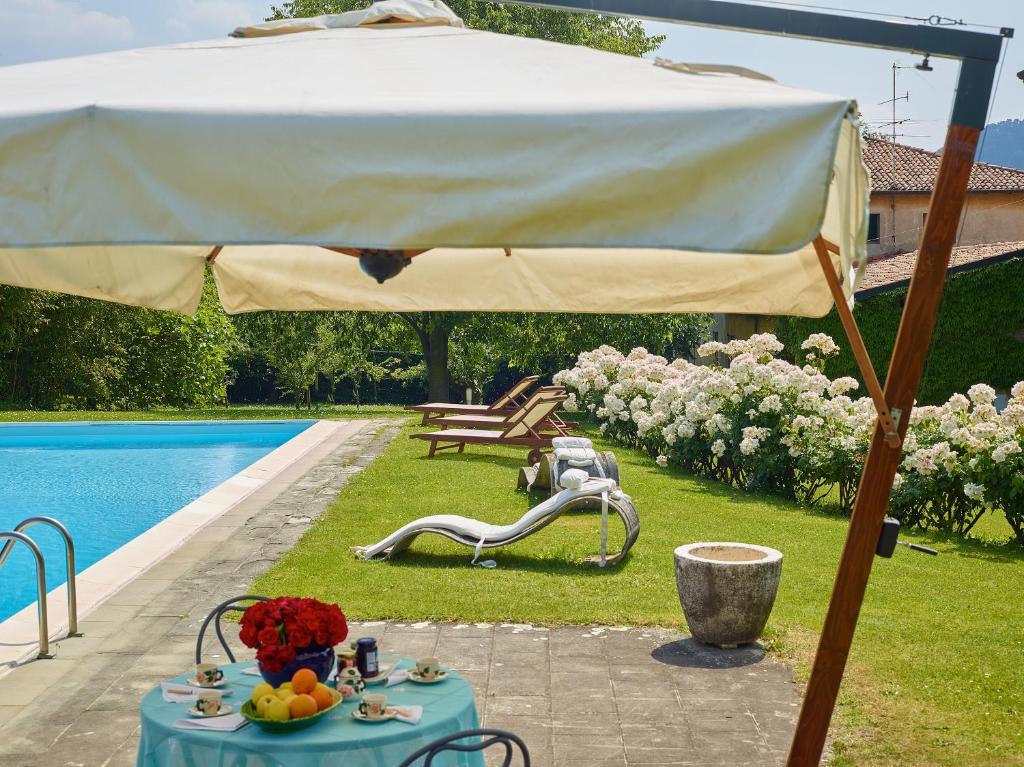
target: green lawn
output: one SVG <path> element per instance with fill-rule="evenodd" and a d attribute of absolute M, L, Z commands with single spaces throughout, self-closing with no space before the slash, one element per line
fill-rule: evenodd
<path fill-rule="evenodd" d="M 410 552 L 395 562 L 359 562 L 348 552 L 351 545 L 372 543 L 409 520 L 428 513 L 458 513 L 507 524 L 531 505 L 526 496 L 513 490 L 523 451 L 469 447 L 466 452 L 425 459 L 426 445 L 402 436 L 345 490 L 299 544 L 254 585 L 256 593 L 295 593 L 338 601 L 351 617 L 516 622 L 684 625 L 674 586 L 672 548 L 696 540 L 741 540 L 778 547 L 785 555 L 781 588 L 769 628 L 769 646 L 804 672 L 813 652 L 846 528 L 846 520 L 773 499 L 746 495 L 717 484 L 655 467 L 648 457 L 618 447 L 624 487 L 634 498 L 643 523 L 640 538 L 626 564 L 610 572 L 597 572 L 579 564 L 586 555 L 597 552 L 599 524 L 594 514 L 565 517 L 534 537 L 490 554 L 500 565 L 494 570 L 470 567 L 470 550 L 434 537 L 419 538 Z M 1024 552 L 993 543 L 967 542 L 930 534 L 912 533 L 904 537 L 940 549 L 937 559 L 900 548 L 892 560 L 877 560 L 842 696 L 835 749 L 837 765 L 1024 765 L 1024 637 L 1021 596 L 1024 592 Z"/>
<path fill-rule="evenodd" d="M 399 406 L 364 405 L 358 408 L 352 405 L 322 405 L 310 409 L 287 406 L 256 406 L 239 405 L 201 409 L 157 409 L 141 411 L 98 411 L 0 410 L 0 422 L 75 421 L 118 421 L 239 420 L 261 419 L 276 420 L 322 418 L 330 419 L 399 416 L 407 417 L 410 413 Z"/>

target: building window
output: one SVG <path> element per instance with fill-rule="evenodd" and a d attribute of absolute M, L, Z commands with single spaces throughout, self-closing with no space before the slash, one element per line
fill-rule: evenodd
<path fill-rule="evenodd" d="M 880 213 L 870 213 L 869 216 L 867 241 L 870 243 L 878 243 L 880 240 Z"/>

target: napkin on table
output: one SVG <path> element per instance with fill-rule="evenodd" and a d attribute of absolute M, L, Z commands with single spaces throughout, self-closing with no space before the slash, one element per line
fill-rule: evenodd
<path fill-rule="evenodd" d="M 418 724 L 422 716 L 423 710 L 423 706 L 419 705 L 403 705 L 401 706 L 388 707 L 396 711 L 397 715 L 396 720 L 411 724 Z"/>
<path fill-rule="evenodd" d="M 162 694 L 164 701 L 174 703 L 193 703 L 196 699 L 197 693 L 205 689 L 220 689 L 218 688 L 203 688 L 185 683 L 168 681 L 160 682 Z M 222 696 L 229 696 L 231 693 L 231 689 L 222 689 Z"/>
<path fill-rule="evenodd" d="M 387 677 L 385 681 L 385 687 L 389 687 L 406 681 L 409 679 L 409 670 L 404 669 L 402 670 L 397 670 Z"/>
<path fill-rule="evenodd" d="M 240 713 L 234 713 L 218 717 L 213 717 L 204 719 L 196 718 L 176 720 L 173 725 L 177 729 L 233 732 L 248 724 L 245 718 Z"/>

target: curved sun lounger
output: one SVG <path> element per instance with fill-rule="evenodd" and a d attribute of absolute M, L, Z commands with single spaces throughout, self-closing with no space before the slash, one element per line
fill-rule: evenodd
<path fill-rule="evenodd" d="M 495 525 L 462 516 L 442 514 L 424 517 L 404 526 L 376 544 L 353 548 L 356 556 L 365 559 L 379 559 L 390 558 L 406 550 L 419 534 L 434 533 L 475 549 L 474 563 L 483 549 L 503 546 L 525 538 L 552 523 L 563 513 L 586 504 L 592 499 L 602 499 L 602 540 L 601 553 L 587 558 L 587 563 L 602 567 L 616 564 L 623 559 L 639 536 L 639 518 L 631 499 L 617 487 L 614 481 L 607 479 L 582 478 L 585 473 L 571 470 L 561 478 L 566 485 L 581 480 L 579 487 L 564 489 L 532 508 L 516 522 L 510 525 Z M 615 512 L 623 522 L 626 534 L 621 552 L 608 556 L 607 551 L 607 517 L 609 512 Z"/>

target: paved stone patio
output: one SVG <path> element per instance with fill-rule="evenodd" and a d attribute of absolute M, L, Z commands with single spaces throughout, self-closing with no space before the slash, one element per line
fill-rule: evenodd
<path fill-rule="evenodd" d="M 721 652 L 700 646 L 680 633 L 661 629 L 564 627 L 549 629 L 515 625 L 355 622 L 351 634 L 378 636 L 384 652 L 414 656 L 435 654 L 463 673 L 472 684 L 483 724 L 516 731 L 528 744 L 537 767 L 565 767 L 666 764 L 685 765 L 782 765 L 798 709 L 799 694 L 786 667 L 765 658 L 758 647 Z M 198 537 L 117 593 L 82 622 L 83 637 L 58 642 L 56 659 L 29 663 L 0 678 L 0 763 L 5 767 L 123 767 L 134 765 L 138 739 L 138 701 L 157 682 L 190 668 L 199 624 L 214 604 L 248 590 L 249 583 L 293 545 L 351 477 L 377 457 L 398 430 L 388 420 L 358 421 L 205 529 Z"/>

